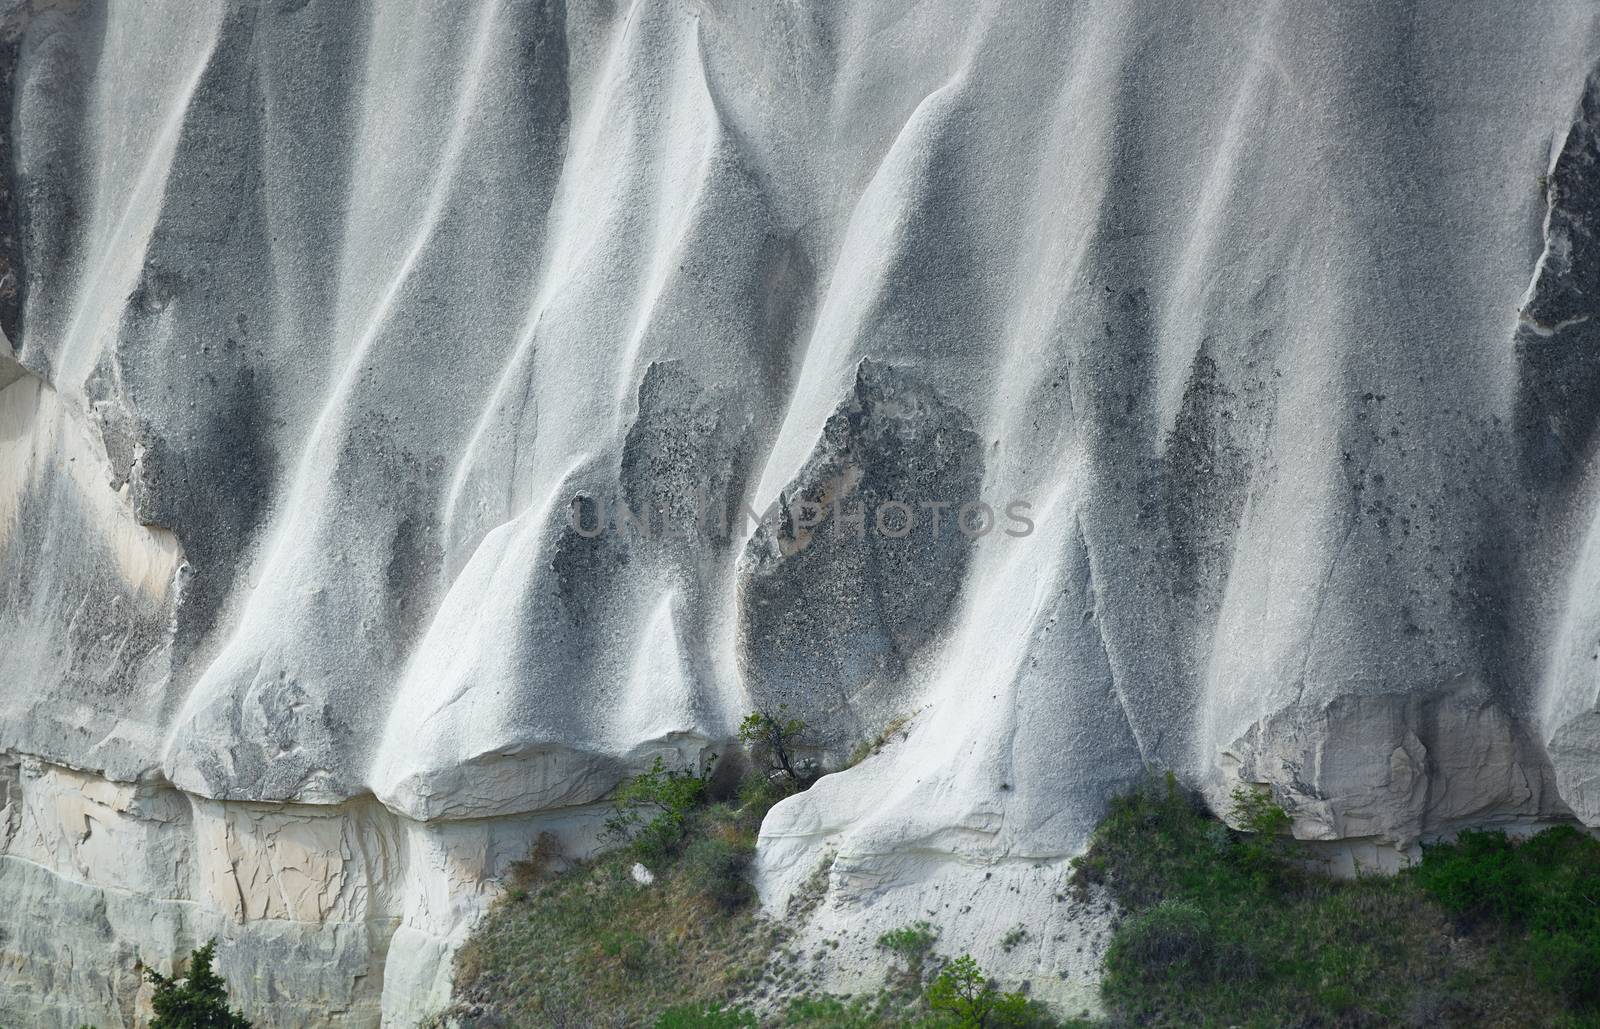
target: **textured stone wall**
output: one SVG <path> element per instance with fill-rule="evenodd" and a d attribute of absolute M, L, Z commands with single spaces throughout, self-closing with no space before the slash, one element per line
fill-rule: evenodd
<path fill-rule="evenodd" d="M 720 750 L 752 706 L 785 704 L 814 724 L 835 759 L 901 716 L 905 738 L 771 813 L 757 863 L 764 901 L 780 907 L 822 867 L 831 886 L 813 929 L 870 939 L 912 912 L 948 909 L 951 936 L 1009 979 L 1074 1002 L 1091 994 L 1094 918 L 1066 916 L 1053 898 L 1107 795 L 1153 766 L 1171 768 L 1220 803 L 1239 780 L 1270 784 L 1306 839 L 1395 862 L 1429 836 L 1474 824 L 1600 823 L 1599 323 L 1600 39 L 1589 0 L 1279 3 L 1131 0 L 614 1 L 0 0 L 0 734 L 6 802 L 0 873 L 0 1019 L 38 1025 L 133 1024 L 139 960 L 161 968 L 211 934 L 248 1010 L 274 1025 L 406 1023 L 444 996 L 450 948 L 539 831 L 576 857 L 592 846 L 596 804 L 629 768 Z M 602 505 L 648 515 L 657 530 L 589 532 L 572 513 Z M 1024 916 L 1053 928 L 1013 954 L 992 942 Z M 987 535 L 963 533 L 954 515 L 980 501 L 997 514 Z M 894 503 L 920 516 L 902 537 L 875 520 Z"/>

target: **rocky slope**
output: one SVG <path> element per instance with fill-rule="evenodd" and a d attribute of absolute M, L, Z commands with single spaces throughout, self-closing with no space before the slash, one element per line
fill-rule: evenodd
<path fill-rule="evenodd" d="M 1303 836 L 1367 861 L 1393 861 L 1425 837 L 1470 823 L 1600 822 L 1600 525 L 1594 430 L 1600 411 L 1600 39 L 1588 0 L 1174 4 L 1145 0 L 635 0 L 437 2 L 10 0 L 0 3 L 0 331 L 0 1018 L 29 1025 L 133 1024 L 140 961 L 161 967 L 211 934 L 245 1008 L 269 1025 L 405 1025 L 444 999 L 450 947 L 541 831 L 577 855 L 593 845 L 594 805 L 630 767 L 718 751 L 749 708 L 787 704 L 839 755 L 895 717 L 915 715 L 905 742 L 775 809 L 762 832 L 762 896 L 779 907 L 824 863 L 833 887 L 817 924 L 870 929 L 949 907 L 952 939 L 1007 973 L 1077 997 L 1071 925 L 1001 955 L 998 935 L 1048 905 L 1107 794 L 1151 765 L 1171 767 L 1221 800 L 1237 780 L 1272 784 Z M 651 513 L 653 532 L 593 522 L 599 507 Z"/>

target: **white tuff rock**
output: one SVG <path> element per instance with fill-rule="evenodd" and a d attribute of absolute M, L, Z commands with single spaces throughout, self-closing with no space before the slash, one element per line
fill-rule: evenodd
<path fill-rule="evenodd" d="M 272 0 L 0 0 L 0 1022 L 133 1025 L 142 1000 L 135 962 L 163 969 L 210 935 L 244 1009 L 268 1025 L 408 1025 L 445 1000 L 451 950 L 541 832 L 572 858 L 592 851 L 607 792 L 658 757 L 684 767 L 726 751 L 746 711 L 783 704 L 817 728 L 828 762 L 913 712 L 906 738 L 772 810 L 756 861 L 763 903 L 814 902 L 805 937 L 871 940 L 891 926 L 927 918 L 1009 984 L 1075 1004 L 1091 997 L 1101 913 L 1055 899 L 1107 796 L 1154 766 L 1171 768 L 1222 806 L 1237 782 L 1270 784 L 1302 835 L 1365 861 L 1400 859 L 1422 839 L 1466 824 L 1600 823 L 1600 318 L 1600 91 L 1591 0 L 1173 4 L 1154 0 L 635 0 Z M 672 522 L 675 532 L 589 535 L 568 513 L 603 501 Z M 742 510 L 867 506 L 860 540 L 792 515 L 752 529 Z M 981 539 L 955 528 L 961 505 L 983 501 L 997 517 Z M 735 513 L 727 529 L 693 522 L 701 492 Z M 896 502 L 923 519 L 902 538 L 874 521 Z M 1005 952 L 995 941 L 1022 920 L 1031 942 Z"/>

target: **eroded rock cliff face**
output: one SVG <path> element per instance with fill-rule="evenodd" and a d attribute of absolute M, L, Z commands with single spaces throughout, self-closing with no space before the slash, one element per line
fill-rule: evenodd
<path fill-rule="evenodd" d="M 1239 780 L 1271 785 L 1303 837 L 1385 861 L 1462 824 L 1600 821 L 1600 320 L 1600 39 L 1589 0 L 1175 4 L 1151 0 L 466 2 L 5 0 L 0 13 L 0 787 L 0 1015 L 8 1024 L 129 1026 L 139 1017 L 138 961 L 161 968 L 210 935 L 246 1009 L 270 1025 L 407 1025 L 445 999 L 450 948 L 539 833 L 575 856 L 593 847 L 596 805 L 621 776 L 659 755 L 687 764 L 723 748 L 745 711 L 784 704 L 817 727 L 835 758 L 901 716 L 906 738 L 772 811 L 757 858 L 764 901 L 779 908 L 822 869 L 829 884 L 814 930 L 869 940 L 882 928 L 943 911 L 948 942 L 1047 996 L 1086 996 L 1093 939 L 1054 899 L 1107 794 L 1152 766 L 1171 768 L 1221 802 Z M 1019 919 L 1050 929 L 1004 954 L 998 938 Z"/>

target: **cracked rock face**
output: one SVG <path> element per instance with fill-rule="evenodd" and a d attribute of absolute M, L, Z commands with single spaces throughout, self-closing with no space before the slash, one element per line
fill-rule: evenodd
<path fill-rule="evenodd" d="M 917 653 L 949 629 L 976 541 L 996 530 L 996 512 L 980 499 L 984 449 L 969 417 L 946 402 L 910 371 L 862 360 L 849 398 L 825 421 L 818 444 L 793 483 L 781 492 L 778 515 L 758 524 L 744 550 L 739 586 L 739 640 L 745 684 L 757 706 L 769 711 L 785 707 L 827 738 L 860 737 L 918 703 L 906 673 Z"/>
<path fill-rule="evenodd" d="M 773 809 L 757 857 L 763 901 L 777 909 L 822 882 L 805 933 L 859 941 L 862 969 L 878 932 L 932 909 L 1002 979 L 1075 1004 L 1091 997 L 1097 921 L 1051 905 L 1107 797 L 1152 766 L 1171 768 L 1223 808 L 1239 783 L 1268 785 L 1307 840 L 1394 857 L 1465 824 L 1600 823 L 1600 320 L 1600 84 L 1592 3 L 1165 4 L 1140 0 L 471 2 L 0 0 L 0 958 L 0 1022 L 53 1026 L 137 1024 L 146 1001 L 135 962 L 163 968 L 211 935 L 244 1009 L 269 1025 L 407 1025 L 445 1002 L 451 953 L 508 868 L 544 832 L 572 859 L 592 850 L 603 797 L 631 769 L 724 753 L 745 712 L 786 705 L 832 761 L 896 723 L 876 755 Z M 992 941 L 1044 909 L 1041 945 L 1001 953 Z"/>

